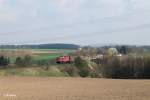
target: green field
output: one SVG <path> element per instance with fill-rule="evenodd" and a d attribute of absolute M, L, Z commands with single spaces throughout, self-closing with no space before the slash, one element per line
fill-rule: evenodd
<path fill-rule="evenodd" d="M 75 50 L 67 49 L 0 49 L 1 52 L 5 52 L 7 54 L 8 51 L 9 53 L 12 52 L 12 55 L 9 56 L 11 62 L 13 63 L 15 61 L 16 57 L 22 56 L 22 54 L 19 54 L 19 52 L 27 52 L 28 53 L 29 51 L 29 55 L 32 55 L 33 61 L 46 60 L 50 60 L 55 59 L 60 56 L 70 54 L 68 53 L 72 53 L 76 51 Z M 18 52 L 18 55 L 16 56 L 17 55 L 13 56 L 14 51 L 15 52 L 17 53 Z"/>
<path fill-rule="evenodd" d="M 75 52 L 75 50 L 70 50 L 66 49 L 68 50 L 64 49 L 32 49 L 34 55 L 33 59 L 34 57 L 34 60 L 47 60 L 54 59 L 58 57 L 63 55 L 67 55 L 67 54 Z"/>

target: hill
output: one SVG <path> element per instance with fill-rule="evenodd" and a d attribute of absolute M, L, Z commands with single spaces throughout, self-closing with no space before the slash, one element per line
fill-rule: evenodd
<path fill-rule="evenodd" d="M 7 49 L 5 48 L 10 49 L 24 48 L 38 49 L 76 49 L 80 47 L 79 45 L 71 44 L 66 44 L 57 43 L 53 44 L 43 44 L 29 45 L 0 45 L 1 50 L 2 49 L 4 48 Z"/>

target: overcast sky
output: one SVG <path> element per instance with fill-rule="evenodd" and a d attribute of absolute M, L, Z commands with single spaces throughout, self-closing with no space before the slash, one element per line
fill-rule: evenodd
<path fill-rule="evenodd" d="M 44 43 L 72 43 L 85 45 L 92 44 L 127 44 L 150 45 L 150 0 L 0 0 L 0 44 L 21 44 Z"/>

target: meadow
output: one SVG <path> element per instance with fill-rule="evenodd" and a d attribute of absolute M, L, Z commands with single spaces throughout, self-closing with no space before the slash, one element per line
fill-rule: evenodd
<path fill-rule="evenodd" d="M 68 53 L 72 53 L 76 51 L 75 50 L 69 49 L 0 49 L 0 54 L 8 56 L 10 59 L 11 63 L 15 63 L 14 62 L 17 57 L 19 57 L 23 56 L 28 55 L 32 56 L 33 60 L 34 61 L 49 60 L 55 59 L 60 56 L 70 54 Z"/>

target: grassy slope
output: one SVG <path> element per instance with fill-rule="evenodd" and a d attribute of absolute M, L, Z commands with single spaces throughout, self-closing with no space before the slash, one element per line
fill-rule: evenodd
<path fill-rule="evenodd" d="M 58 77 L 63 76 L 61 77 L 66 76 L 68 76 L 68 74 L 61 72 L 58 68 L 54 66 L 55 67 L 51 67 L 47 70 L 45 70 L 41 67 L 42 68 L 38 67 L 34 67 L 22 68 L 17 67 L 19 68 L 11 68 L 1 69 L 0 72 L 0 76 L 53 76 Z"/>

